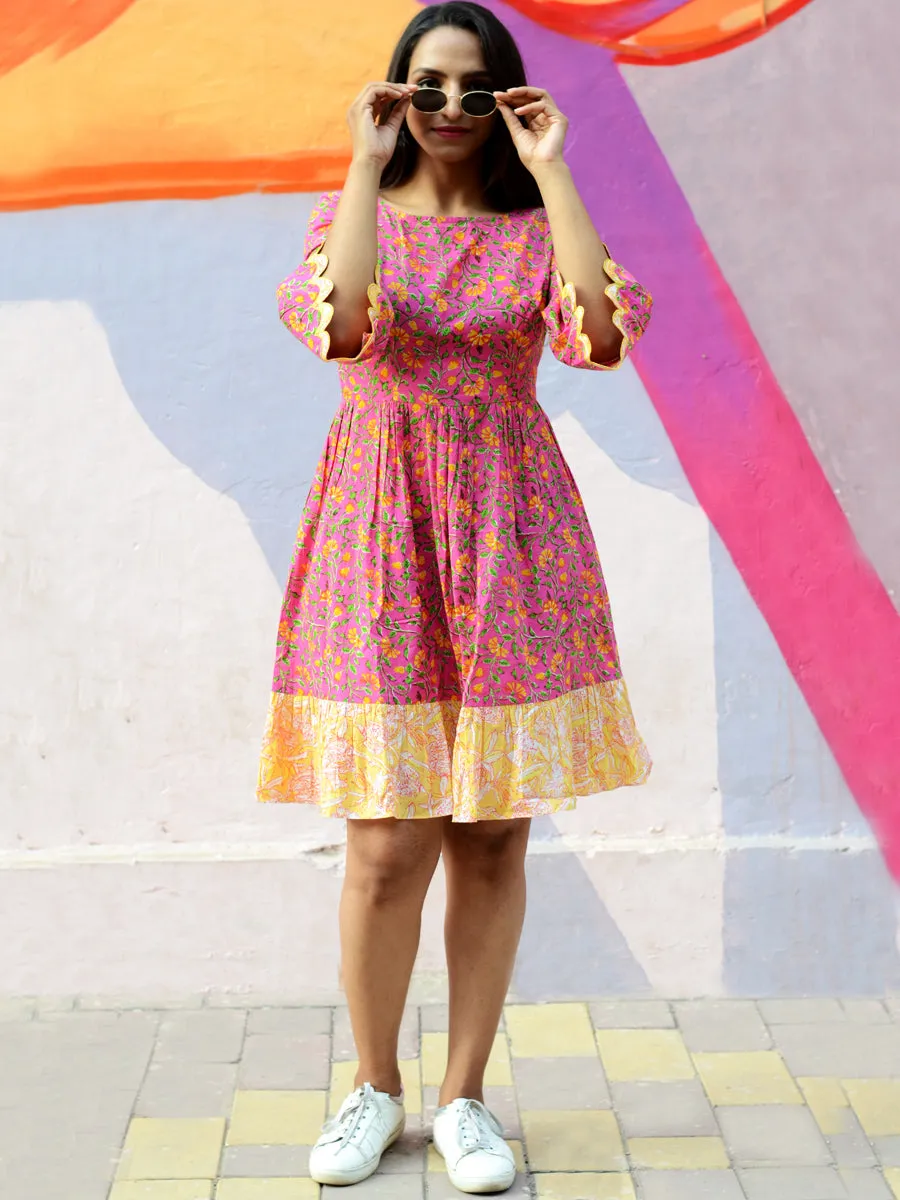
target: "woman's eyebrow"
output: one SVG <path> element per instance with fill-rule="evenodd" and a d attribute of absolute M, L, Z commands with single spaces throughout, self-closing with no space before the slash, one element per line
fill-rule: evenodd
<path fill-rule="evenodd" d="M 420 67 L 414 69 L 414 74 L 424 74 L 441 78 L 445 78 L 445 73 L 437 69 L 428 67 Z M 490 73 L 485 69 L 465 73 L 461 78 L 468 79 L 475 79 L 490 78 Z"/>

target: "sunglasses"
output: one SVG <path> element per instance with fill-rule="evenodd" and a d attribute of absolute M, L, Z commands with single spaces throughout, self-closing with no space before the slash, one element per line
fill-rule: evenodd
<path fill-rule="evenodd" d="M 413 107 L 422 113 L 435 114 L 441 112 L 447 105 L 451 98 L 458 98 L 462 112 L 471 117 L 481 118 L 490 116 L 497 109 L 497 102 L 492 92 L 484 90 L 474 90 L 457 97 L 452 97 L 440 89 L 426 86 L 420 88 L 411 94 L 410 102 Z"/>

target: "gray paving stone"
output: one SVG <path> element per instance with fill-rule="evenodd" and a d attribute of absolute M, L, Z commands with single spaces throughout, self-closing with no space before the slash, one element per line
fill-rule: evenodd
<path fill-rule="evenodd" d="M 522 1139 L 523 1135 L 519 1114 L 521 1105 L 513 1086 L 485 1086 L 485 1104 L 495 1115 L 503 1127 L 505 1137 L 513 1139 Z"/>
<path fill-rule="evenodd" d="M 592 1002 L 589 1006 L 594 1028 L 674 1028 L 675 1022 L 669 1003 L 661 1000 L 606 1000 Z"/>
<path fill-rule="evenodd" d="M 421 1032 L 446 1032 L 449 1027 L 449 1004 L 425 1004 L 420 1007 Z"/>
<path fill-rule="evenodd" d="M 600 1058 L 545 1057 L 541 1058 L 512 1058 L 512 1064 L 520 1108 L 527 1110 L 560 1109 L 589 1109 L 608 1108 L 610 1104 L 609 1090 Z"/>
<path fill-rule="evenodd" d="M 118 1149 L 103 1140 L 93 1140 L 82 1136 L 77 1142 L 45 1146 L 37 1153 L 6 1158 L 2 1165 L 0 1179 L 4 1200 L 75 1200 L 106 1200 L 118 1163 Z"/>
<path fill-rule="evenodd" d="M 745 1200 L 736 1175 L 731 1170 L 654 1170 L 636 1172 L 634 1176 L 639 1200 Z M 778 1200 L 788 1200 L 785 1196 Z"/>
<path fill-rule="evenodd" d="M 135 1116 L 165 1118 L 187 1118 L 230 1117 L 239 1066 L 233 1063 L 161 1061 L 151 1063 L 135 1104 Z"/>
<path fill-rule="evenodd" d="M 416 1173 L 420 1174 L 426 1169 L 426 1150 L 430 1138 L 420 1125 L 415 1125 L 409 1120 L 402 1136 L 384 1154 L 378 1168 L 379 1173 L 396 1174 Z"/>
<path fill-rule="evenodd" d="M 771 1025 L 772 1037 L 793 1076 L 811 1076 L 824 1075 L 842 1078 L 881 1078 L 900 1075 L 900 1026 L 894 1023 L 879 1025 L 857 1025 L 844 1019 L 841 1023 Z"/>
<path fill-rule="evenodd" d="M 900 1168 L 900 1136 L 877 1136 L 870 1139 L 881 1166 L 887 1167 Z"/>
<path fill-rule="evenodd" d="M 65 1197 L 105 1200 L 128 1124 L 134 1097 L 133 1089 L 117 1090 L 105 1086 L 104 1074 L 72 1075 L 69 1062 L 55 1053 L 67 1049 L 55 1026 L 27 1025 L 29 1032 L 15 1066 L 0 1054 L 5 1094 L 0 1102 L 0 1194 L 4 1200 L 54 1200 Z M 10 1087 L 8 1068 L 12 1070 L 19 1087 Z"/>
<path fill-rule="evenodd" d="M 238 1072 L 238 1087 L 252 1089 L 328 1089 L 331 1077 L 330 1040 L 325 1034 L 297 1037 L 273 1034 L 256 1034 L 247 1036 Z"/>
<path fill-rule="evenodd" d="M 248 1013 L 246 1029 L 247 1034 L 267 1033 L 301 1037 L 311 1035 L 331 1035 L 333 1009 L 326 1007 L 268 1007 L 252 1010 Z"/>
<path fill-rule="evenodd" d="M 782 1168 L 738 1168 L 738 1175 L 748 1200 L 847 1200 L 848 1194 L 843 1182 L 836 1170 L 823 1167 L 786 1167 Z"/>
<path fill-rule="evenodd" d="M 714 1136 L 719 1132 L 714 1114 L 702 1085 L 697 1079 L 673 1082 L 628 1082 L 611 1084 L 612 1100 L 624 1134 L 627 1138 L 644 1137 Z"/>
<path fill-rule="evenodd" d="M 220 1169 L 220 1176 L 253 1177 L 270 1177 L 275 1178 L 309 1176 L 309 1161 L 311 1146 L 279 1146 L 224 1146 Z"/>
<path fill-rule="evenodd" d="M 155 1061 L 223 1063 L 237 1063 L 241 1057 L 245 1034 L 246 1014 L 241 1010 L 199 1010 L 163 1014 L 160 1020 L 154 1056 Z"/>
<path fill-rule="evenodd" d="M 432 1172 L 427 1175 L 427 1190 L 428 1200 L 460 1200 L 461 1194 L 451 1183 L 448 1175 L 443 1172 Z M 531 1190 L 526 1176 L 517 1173 L 516 1179 L 508 1190 L 502 1193 L 503 1200 L 531 1200 Z M 326 1200 L 324 1192 L 322 1200 Z"/>
<path fill-rule="evenodd" d="M 398 1057 L 402 1059 L 413 1059 L 419 1057 L 421 1048 L 419 1017 L 419 1006 L 407 1006 L 404 1012 L 399 1034 Z"/>
<path fill-rule="evenodd" d="M 854 1114 L 850 1112 L 845 1115 L 846 1128 L 843 1133 L 828 1136 L 827 1140 L 834 1160 L 839 1167 L 848 1168 L 865 1168 L 878 1166 L 878 1160 L 870 1142 Z"/>
<path fill-rule="evenodd" d="M 839 1000 L 830 998 L 789 998 L 757 1000 L 760 1013 L 767 1024 L 810 1024 L 846 1020 L 846 1014 Z"/>
<path fill-rule="evenodd" d="M 890 1015 L 884 1003 L 880 999 L 858 998 L 844 998 L 840 1002 L 848 1020 L 855 1023 L 866 1024 L 882 1024 L 890 1021 Z"/>
<path fill-rule="evenodd" d="M 689 1051 L 696 1052 L 749 1051 L 770 1049 L 772 1044 L 769 1033 L 754 1003 L 746 1000 L 695 1000 L 674 1003 L 675 1016 Z"/>
<path fill-rule="evenodd" d="M 421 1004 L 420 1015 L 422 1032 L 447 1032 L 449 1028 L 449 1005 L 437 1003 Z M 497 1031 L 506 1032 L 505 1017 L 502 1013 Z"/>
<path fill-rule="evenodd" d="M 333 1032 L 333 1052 L 334 1061 L 354 1061 L 359 1057 L 353 1036 L 348 1007 L 344 1006 L 335 1008 Z M 420 1055 L 419 1010 L 416 1006 L 408 1005 L 404 1012 L 399 1033 L 398 1050 L 398 1057 L 402 1059 L 415 1059 Z"/>
<path fill-rule="evenodd" d="M 423 1125 L 430 1130 L 437 1104 L 439 1090 L 438 1086 L 426 1085 L 422 1089 L 422 1102 L 423 1114 L 422 1112 Z"/>
<path fill-rule="evenodd" d="M 344 1061 L 355 1061 L 358 1057 L 349 1016 L 349 1010 L 345 1007 L 337 1007 L 334 1011 L 333 1017 L 332 1046 L 332 1055 L 335 1062 Z"/>
<path fill-rule="evenodd" d="M 395 1174 L 382 1174 L 380 1171 L 361 1182 L 353 1185 L 352 1200 L 424 1200 L 425 1190 L 424 1176 L 416 1174 L 399 1175 Z M 325 1185 L 321 1189 L 321 1200 L 347 1200 L 347 1187 Z M 458 1200 L 459 1193 L 455 1192 L 454 1200 Z"/>
<path fill-rule="evenodd" d="M 146 1071 L 156 1032 L 157 1017 L 142 1013 L 61 1014 L 54 1020 L 0 1024 L 0 1108 L 27 1102 L 31 1090 L 52 1083 L 79 1108 L 75 1090 L 82 1077 L 89 1081 L 84 1091 L 94 1094 L 130 1091 L 134 1097 Z"/>
<path fill-rule="evenodd" d="M 788 1105 L 752 1105 L 748 1106 L 719 1106 L 716 1113 L 723 1136 L 735 1163 L 742 1166 L 830 1166 L 831 1160 L 829 1149 L 809 1110 L 803 1107 Z"/>
<path fill-rule="evenodd" d="M 849 1169 L 843 1168 L 839 1173 L 850 1200 L 893 1200 L 893 1195 L 881 1173 L 877 1170 L 855 1169 Z"/>

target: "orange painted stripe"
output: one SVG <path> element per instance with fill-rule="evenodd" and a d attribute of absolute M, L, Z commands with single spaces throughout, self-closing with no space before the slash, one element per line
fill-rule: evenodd
<path fill-rule="evenodd" d="M 85 44 L 101 33 L 127 10 L 135 0 L 3 0 L 3 11 L 0 15 L 0 74 L 11 70 L 44 51 L 51 49 L 58 55 L 64 55 Z"/>
<path fill-rule="evenodd" d="M 156 199 L 206 198 L 257 191 L 266 192 L 294 191 L 313 192 L 342 186 L 350 161 L 349 150 L 300 152 L 293 155 L 199 162 L 153 163 L 136 162 L 61 168 L 13 179 L 0 179 L 0 211 L 16 211 L 35 208 L 49 208 L 77 204 Z"/>

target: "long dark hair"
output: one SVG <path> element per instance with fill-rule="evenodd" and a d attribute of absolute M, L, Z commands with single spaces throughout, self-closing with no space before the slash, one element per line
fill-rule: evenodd
<path fill-rule="evenodd" d="M 486 68 L 496 88 L 503 89 L 526 84 L 525 68 L 517 45 L 505 25 L 488 9 L 470 0 L 449 0 L 426 8 L 416 15 L 403 32 L 393 54 L 387 73 L 388 82 L 406 82 L 412 53 L 423 35 L 438 27 L 448 26 L 468 30 L 479 39 Z M 482 179 L 485 201 L 498 212 L 541 206 L 542 199 L 535 179 L 520 160 L 500 113 L 493 118 L 494 126 L 482 152 Z M 395 188 L 410 178 L 415 166 L 419 149 L 405 122 L 400 129 L 394 153 L 382 172 L 381 188 Z"/>

